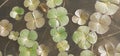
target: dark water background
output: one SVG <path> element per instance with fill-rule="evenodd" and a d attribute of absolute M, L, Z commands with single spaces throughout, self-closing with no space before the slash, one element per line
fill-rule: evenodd
<path fill-rule="evenodd" d="M 21 30 L 26 28 L 25 24 L 27 23 L 23 20 L 25 19 L 23 19 L 19 21 L 13 20 L 15 19 L 10 18 L 9 14 L 12 8 L 12 7 L 17 6 L 23 7 L 25 9 L 25 13 L 28 12 L 28 9 L 24 7 L 23 2 L 25 0 L 9 0 L 4 6 L 0 8 L 0 20 L 5 19 L 9 20 L 13 25 L 13 29 L 14 31 L 18 31 L 20 32 Z M 108 40 L 115 44 L 115 45 L 120 42 L 120 33 L 119 33 L 115 35 L 104 39 L 100 39 L 101 37 L 108 36 L 110 34 L 120 31 L 120 9 L 116 14 L 112 16 L 112 22 L 110 26 L 110 30 L 106 33 L 103 35 L 99 35 L 98 41 L 95 45 L 94 48 L 94 52 L 95 52 L 97 56 L 99 56 L 98 52 L 97 51 L 98 46 L 103 44 L 107 42 L 106 40 Z M 50 51 L 49 56 L 57 56 L 58 52 L 57 48 L 55 47 L 56 45 L 56 43 L 52 41 L 52 39 L 49 32 L 50 32 L 51 27 L 48 24 L 48 18 L 46 17 L 46 13 L 44 13 L 44 16 L 46 21 L 45 25 L 41 28 L 40 29 L 36 29 L 36 32 L 37 30 L 39 36 L 37 40 L 39 43 L 40 44 L 44 44 L 50 48 Z M 74 14 L 74 12 L 78 9 L 83 9 L 87 11 L 91 14 L 94 12 L 95 12 L 95 10 L 94 5 L 96 0 L 64 0 L 66 3 L 65 7 L 68 11 L 68 13 L 70 13 Z M 73 41 L 71 37 L 72 37 L 73 33 L 79 26 L 76 24 L 72 23 L 71 18 L 74 15 L 68 15 L 70 20 L 69 24 L 66 26 L 65 27 L 68 34 L 68 35 L 67 39 L 70 45 L 70 50 L 67 52 L 73 54 L 76 56 L 80 56 L 79 55 L 82 50 L 82 49 L 79 48 Z M 17 42 L 15 41 L 9 40 L 8 37 L 1 37 L 0 35 L 0 50 L 4 53 L 9 54 L 13 54 L 13 56 L 18 56 L 19 52 L 18 50 L 19 46 Z M 0 0 L 0 4 L 1 4 L 6 0 Z M 44 0 L 40 1 L 43 2 L 44 2 Z M 9 42 L 9 44 L 7 43 Z M 8 46 L 6 45 L 8 44 Z M 7 46 L 7 48 L 5 47 Z M 5 54 L 4 56 L 6 56 Z M 6 51 L 5 49 L 6 48 Z"/>

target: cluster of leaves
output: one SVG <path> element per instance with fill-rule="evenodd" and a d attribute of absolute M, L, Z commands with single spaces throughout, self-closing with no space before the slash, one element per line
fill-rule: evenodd
<path fill-rule="evenodd" d="M 39 45 L 37 50 L 37 54 L 43 56 L 48 56 L 49 50 L 49 48 L 43 44 L 42 44 L 40 45 Z"/>
<path fill-rule="evenodd" d="M 10 31 L 12 30 L 13 26 L 8 20 L 4 19 L 0 21 L 0 35 L 4 37 L 8 36 Z"/>
<path fill-rule="evenodd" d="M 38 6 L 40 3 L 40 1 L 38 0 L 24 0 L 24 5 L 26 8 L 27 6 L 30 11 L 36 10 Z"/>
<path fill-rule="evenodd" d="M 38 43 L 34 40 L 36 40 L 38 36 L 36 31 L 32 30 L 30 31 L 26 29 L 23 29 L 20 33 L 20 37 L 18 38 L 18 42 L 20 46 L 19 48 L 20 52 L 19 56 L 37 56 L 37 50 L 36 52 L 38 45 Z"/>
<path fill-rule="evenodd" d="M 49 8 L 53 8 L 62 4 L 63 2 L 63 0 L 47 0 L 47 5 Z"/>
<path fill-rule="evenodd" d="M 73 23 L 77 23 L 79 25 L 84 25 L 88 19 L 89 18 L 89 14 L 85 11 L 81 9 L 79 9 L 75 11 L 75 14 L 72 18 Z"/>
<path fill-rule="evenodd" d="M 24 9 L 20 7 L 16 6 L 14 7 L 13 7 L 10 13 L 10 17 L 11 17 L 16 20 L 18 20 L 22 19 L 22 15 L 24 14 Z"/>
<path fill-rule="evenodd" d="M 90 32 L 90 30 L 88 26 L 80 26 L 74 33 L 72 38 L 75 43 L 78 44 L 79 47 L 83 49 L 87 49 L 90 48 L 91 44 L 95 44 L 97 41 L 97 34 L 94 32 Z"/>
<path fill-rule="evenodd" d="M 49 10 L 48 11 L 47 16 L 49 19 L 49 25 L 52 27 L 58 27 L 67 25 L 69 21 L 69 19 L 67 15 L 67 10 L 63 7 L 59 7 L 57 8 L 53 8 Z"/>
<path fill-rule="evenodd" d="M 50 32 L 50 33 L 52 37 L 53 41 L 57 43 L 57 45 L 56 45 L 60 52 L 63 51 L 68 51 L 70 47 L 67 40 L 65 40 L 67 37 L 66 29 L 63 27 L 66 26 L 68 24 L 69 20 L 68 16 L 67 15 L 68 12 L 67 11 L 64 7 L 60 7 L 61 4 L 63 3 L 63 0 L 47 0 L 47 6 L 52 9 L 48 10 L 47 16 L 49 19 L 49 24 L 52 28 Z M 56 6 L 60 6 L 59 7 L 55 8 Z"/>
<path fill-rule="evenodd" d="M 63 51 L 59 53 L 58 56 L 75 56 L 73 54 L 69 54 L 66 52 Z"/>
<path fill-rule="evenodd" d="M 33 30 L 37 28 L 39 28 L 43 27 L 43 26 L 45 23 L 45 19 L 44 19 L 42 14 L 37 10 L 32 11 L 34 12 L 30 12 L 26 13 L 24 18 L 27 23 L 26 24 L 27 28 Z"/>
<path fill-rule="evenodd" d="M 52 37 L 53 41 L 57 43 L 57 47 L 59 50 L 60 51 L 68 51 L 69 49 L 70 48 L 68 43 L 65 39 L 67 38 L 67 34 L 64 27 L 57 27 L 59 28 L 55 28 L 51 29 L 50 33 Z"/>

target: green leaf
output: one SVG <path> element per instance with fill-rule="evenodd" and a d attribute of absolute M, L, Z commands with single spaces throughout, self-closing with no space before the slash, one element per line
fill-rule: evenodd
<path fill-rule="evenodd" d="M 80 54 L 80 56 L 95 56 L 95 55 L 92 51 L 88 50 L 83 50 Z"/>
<path fill-rule="evenodd" d="M 70 47 L 67 41 L 65 40 L 62 41 L 57 43 L 57 47 L 59 50 L 60 51 L 68 51 Z"/>
<path fill-rule="evenodd" d="M 97 41 L 97 34 L 94 32 L 90 32 L 88 38 L 87 39 L 90 43 L 95 44 Z"/>
<path fill-rule="evenodd" d="M 63 7 L 58 7 L 57 10 L 58 17 L 66 16 L 67 14 L 67 10 Z"/>
<path fill-rule="evenodd" d="M 29 30 L 25 29 L 23 29 L 20 33 L 20 37 L 23 38 L 27 38 L 29 34 Z"/>
<path fill-rule="evenodd" d="M 29 39 L 34 41 L 35 40 L 38 38 L 37 32 L 33 30 L 32 29 L 29 33 L 28 39 L 29 37 Z"/>
<path fill-rule="evenodd" d="M 90 29 L 89 28 L 88 26 L 80 26 L 77 30 L 84 33 L 84 34 L 88 34 Z"/>
<path fill-rule="evenodd" d="M 57 29 L 55 28 L 51 29 L 50 33 L 51 33 L 53 41 L 58 42 L 59 42 L 66 39 L 67 37 L 67 33 L 65 32 L 65 28 L 63 27 L 58 27 Z"/>
<path fill-rule="evenodd" d="M 78 44 L 79 47 L 83 49 L 87 49 L 90 48 L 91 44 L 86 40 L 83 38 L 83 40 L 81 40 Z"/>
<path fill-rule="evenodd" d="M 47 16 L 49 19 L 53 19 L 57 18 L 57 11 L 54 7 L 53 9 L 48 10 Z"/>
<path fill-rule="evenodd" d="M 16 41 L 18 39 L 19 33 L 20 32 L 11 31 L 9 37 L 9 39 Z"/>
<path fill-rule="evenodd" d="M 54 19 L 50 19 L 49 21 L 49 25 L 52 27 L 58 27 L 59 25 L 59 24 L 58 20 Z"/>
<path fill-rule="evenodd" d="M 75 43 L 77 44 L 83 39 L 81 38 L 85 35 L 81 32 L 75 31 L 72 38 Z M 80 38 L 80 36 L 81 36 L 81 37 Z"/>
<path fill-rule="evenodd" d="M 60 18 L 58 19 L 61 26 L 64 26 L 68 24 L 69 23 L 69 19 L 68 16 L 60 16 L 62 17 L 58 17 Z"/>
<path fill-rule="evenodd" d="M 63 0 L 54 0 L 56 6 L 58 6 L 62 4 L 63 2 Z"/>

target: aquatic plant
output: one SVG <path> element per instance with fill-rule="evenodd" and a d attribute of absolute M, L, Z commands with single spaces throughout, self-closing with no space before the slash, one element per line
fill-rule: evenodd
<path fill-rule="evenodd" d="M 22 19 L 22 15 L 24 14 L 24 9 L 18 6 L 15 6 L 15 8 L 14 6 L 10 12 L 10 17 L 11 17 L 16 20 L 18 20 Z"/>
<path fill-rule="evenodd" d="M 17 40 L 19 36 L 19 32 L 15 31 L 11 31 L 8 37 L 10 37 L 8 38 L 14 41 L 16 41 Z"/>
<path fill-rule="evenodd" d="M 77 23 L 79 25 L 84 25 L 87 21 L 89 17 L 89 14 L 85 11 L 81 9 L 77 9 L 75 12 L 75 14 L 72 18 L 72 22 L 75 23 Z"/>
<path fill-rule="evenodd" d="M 68 41 L 64 40 L 62 41 L 61 41 L 57 43 L 57 47 L 59 50 L 60 51 L 68 51 L 70 47 L 68 43 Z"/>
<path fill-rule="evenodd" d="M 59 52 L 58 56 L 75 56 L 72 54 L 68 54 L 68 52 L 62 51 L 63 52 Z"/>
<path fill-rule="evenodd" d="M 90 17 L 90 19 L 89 26 L 92 31 L 96 31 L 98 34 L 102 34 L 106 33 L 109 29 L 109 25 L 111 24 L 111 18 L 107 15 L 102 15 L 101 13 L 97 12 L 93 13 Z"/>
<path fill-rule="evenodd" d="M 90 32 L 90 30 L 88 26 L 81 26 L 73 33 L 73 37 L 72 38 L 75 43 L 78 44 L 79 47 L 83 49 L 87 49 L 90 48 L 91 44 L 95 44 L 97 41 L 97 34 L 94 32 Z"/>
<path fill-rule="evenodd" d="M 8 36 L 10 31 L 12 30 L 13 26 L 8 20 L 4 19 L 0 21 L 0 35 L 4 37 Z"/>
<path fill-rule="evenodd" d="M 55 28 L 51 29 L 50 33 L 54 42 L 59 42 L 65 40 L 67 38 L 67 34 L 64 27 L 57 27 L 59 28 Z"/>
<path fill-rule="evenodd" d="M 44 19 L 42 14 L 37 10 L 32 11 L 34 12 L 30 12 L 26 13 L 24 18 L 27 23 L 26 24 L 27 28 L 33 30 L 37 28 L 39 28 L 43 27 L 43 26 L 45 23 L 45 19 Z"/>
<path fill-rule="evenodd" d="M 33 45 L 37 42 L 35 41 L 38 37 L 37 32 L 33 30 L 30 30 L 30 31 L 26 29 L 23 29 L 20 33 L 20 37 L 18 38 L 18 42 L 20 46 L 24 46 L 29 48 L 33 46 L 35 46 Z"/>
<path fill-rule="evenodd" d="M 64 26 L 68 24 L 69 20 L 68 16 L 67 15 L 67 10 L 63 7 L 59 7 L 57 8 L 53 8 L 48 11 L 47 16 L 49 19 L 49 24 L 51 27 L 55 27 Z"/>

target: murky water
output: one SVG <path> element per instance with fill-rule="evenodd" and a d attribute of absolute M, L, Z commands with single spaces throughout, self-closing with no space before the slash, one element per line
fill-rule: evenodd
<path fill-rule="evenodd" d="M 15 31 L 19 31 L 26 28 L 24 19 L 23 19 L 19 21 L 13 20 L 15 19 L 10 18 L 9 14 L 12 8 L 12 7 L 17 6 L 23 7 L 26 10 L 25 14 L 28 10 L 23 6 L 23 0 L 9 0 L 4 6 L 0 8 L 0 20 L 5 19 L 9 20 L 14 26 L 13 25 L 13 30 Z M 110 34 L 116 33 L 116 32 L 120 31 L 120 9 L 114 16 L 113 14 L 112 22 L 110 26 L 110 30 L 106 33 L 103 35 L 99 35 L 98 41 L 95 45 L 94 48 L 94 52 L 95 52 L 97 56 L 98 56 L 100 55 L 96 52 L 99 45 L 103 45 L 102 44 L 108 41 L 110 41 L 116 45 L 116 44 L 120 42 L 120 33 L 114 35 L 103 39 L 101 39 L 101 37 L 105 37 L 109 35 Z M 50 32 L 51 27 L 48 24 L 48 18 L 46 17 L 46 13 L 44 13 L 44 18 L 45 16 L 46 21 L 45 25 L 41 28 L 40 29 L 36 29 L 37 33 L 38 31 L 39 38 L 36 40 L 40 43 L 38 44 L 43 44 L 47 45 L 50 49 L 50 51 L 49 56 L 57 56 L 58 52 L 57 48 L 54 46 L 57 44 L 53 42 L 49 32 Z M 94 5 L 96 0 L 64 0 L 66 3 L 65 7 L 68 11 L 70 13 L 74 14 L 74 12 L 78 9 L 83 9 L 87 11 L 91 14 L 94 12 L 95 12 L 95 10 Z M 0 50 L 5 54 L 13 54 L 14 56 L 18 56 L 19 52 L 18 50 L 19 46 L 17 42 L 15 41 L 9 40 L 8 37 L 1 37 L 0 35 Z M 70 45 L 70 51 L 69 49 L 68 53 L 71 53 L 75 55 L 75 56 L 79 56 L 80 52 L 83 50 L 79 48 L 73 41 L 71 37 L 72 37 L 73 33 L 79 26 L 76 24 L 72 23 L 71 19 L 72 15 L 68 15 L 70 20 L 69 24 L 66 27 L 65 25 L 66 29 L 66 30 L 68 34 L 68 35 L 67 39 Z M 0 0 L 0 4 L 4 2 L 4 0 Z M 43 2 L 45 1 L 43 0 L 42 0 Z M 8 43 L 9 41 L 9 45 Z M 7 45 L 7 49 L 6 47 Z"/>

